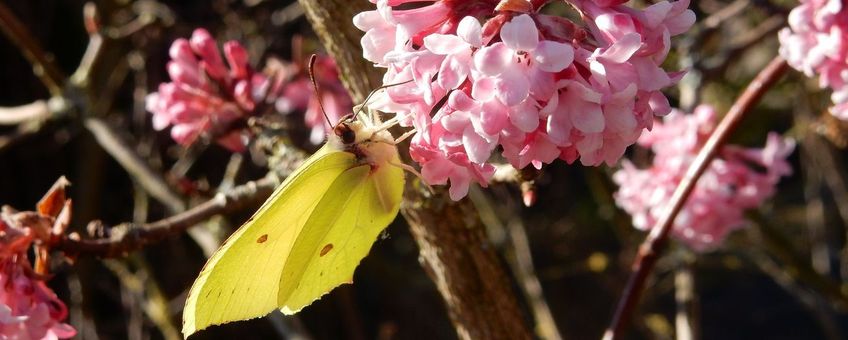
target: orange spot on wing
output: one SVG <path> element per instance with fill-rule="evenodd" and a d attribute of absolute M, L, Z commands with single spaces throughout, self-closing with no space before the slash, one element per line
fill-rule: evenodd
<path fill-rule="evenodd" d="M 263 234 L 258 238 L 256 242 L 259 243 L 263 243 L 267 241 L 268 237 L 268 235 L 267 234 Z"/>
<path fill-rule="evenodd" d="M 322 257 L 328 253 L 329 251 L 333 249 L 333 244 L 329 243 L 328 242 L 321 250 L 319 256 Z"/>

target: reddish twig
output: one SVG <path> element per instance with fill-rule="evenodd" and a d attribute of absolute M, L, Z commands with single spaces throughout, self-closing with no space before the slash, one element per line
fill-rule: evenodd
<path fill-rule="evenodd" d="M 225 193 L 220 193 L 211 199 L 186 211 L 155 222 L 141 224 L 125 223 L 110 229 L 110 236 L 106 238 L 94 239 L 77 239 L 66 237 L 57 241 L 53 248 L 63 251 L 67 254 L 72 255 L 86 254 L 107 258 L 121 256 L 172 235 L 178 234 L 195 225 L 216 215 L 234 211 L 253 203 L 257 203 L 270 195 L 279 181 L 273 176 L 269 176 L 262 179 L 241 185 Z"/>
<path fill-rule="evenodd" d="M 676 189 L 663 215 L 652 228 L 650 233 L 640 247 L 636 258 L 632 266 L 632 273 L 627 283 L 614 315 L 612 322 L 604 335 L 604 339 L 616 339 L 620 338 L 641 295 L 646 281 L 660 256 L 667 242 L 671 228 L 676 217 L 683 207 L 698 180 L 731 133 L 736 129 L 744 116 L 750 111 L 763 95 L 783 74 L 787 68 L 785 60 L 778 56 L 773 59 L 757 76 L 749 85 L 737 100 L 711 135 L 690 166 L 681 182 Z"/>
<path fill-rule="evenodd" d="M 66 78 L 55 63 L 52 61 L 26 28 L 8 7 L 4 3 L 0 2 L 0 28 L 11 41 L 20 48 L 22 53 L 33 66 L 33 71 L 44 84 L 53 96 L 60 96 Z"/>

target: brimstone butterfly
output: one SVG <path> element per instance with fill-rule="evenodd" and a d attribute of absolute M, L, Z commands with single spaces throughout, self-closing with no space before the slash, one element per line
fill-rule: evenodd
<path fill-rule="evenodd" d="M 287 315 L 295 313 L 341 284 L 351 282 L 355 268 L 367 254 L 379 235 L 397 215 L 403 194 L 404 176 L 394 139 L 374 113 L 348 116 L 335 126 L 325 145 L 307 160 L 281 184 L 256 213 L 227 240 L 209 259 L 190 290 L 183 313 L 183 333 L 186 337 L 208 326 L 261 317 L 278 308 Z"/>

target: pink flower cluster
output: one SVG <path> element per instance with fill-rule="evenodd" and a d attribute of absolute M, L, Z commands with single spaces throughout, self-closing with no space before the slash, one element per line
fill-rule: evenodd
<path fill-rule="evenodd" d="M 61 339 L 74 337 L 77 333 L 71 326 L 62 322 L 67 317 L 67 309 L 65 305 L 41 279 L 36 278 L 27 256 L 27 252 L 34 238 L 29 230 L 25 232 L 9 226 L 6 222 L 0 221 L 0 339 Z"/>
<path fill-rule="evenodd" d="M 172 60 L 168 63 L 167 70 L 172 82 L 160 84 L 158 91 L 150 94 L 146 101 L 148 111 L 153 112 L 153 127 L 160 131 L 172 125 L 171 135 L 174 140 L 183 145 L 191 144 L 202 134 L 206 133 L 215 137 L 219 144 L 233 151 L 242 151 L 246 145 L 247 133 L 240 121 L 252 115 L 267 96 L 273 82 L 267 77 L 254 71 L 249 64 L 247 52 L 241 44 L 232 40 L 224 44 L 222 58 L 214 38 L 205 29 L 196 29 L 190 40 L 178 39 L 170 46 L 169 55 Z"/>
<path fill-rule="evenodd" d="M 571 163 L 579 158 L 584 165 L 613 164 L 622 156 L 626 147 L 634 143 L 644 129 L 651 127 L 654 116 L 667 114 L 671 109 L 660 89 L 673 84 L 682 76 L 681 72 L 668 73 L 660 67 L 670 48 L 670 38 L 687 30 L 694 22 L 694 13 L 687 9 L 689 1 L 660 1 L 642 10 L 626 6 L 622 0 L 595 1 L 568 0 L 584 19 L 582 25 L 564 18 L 537 13 L 547 0 L 436 0 L 373 0 L 378 10 L 363 12 L 354 17 L 354 25 L 366 32 L 361 41 L 365 58 L 386 69 L 383 85 L 399 84 L 387 89 L 371 107 L 386 112 L 395 112 L 403 126 L 413 126 L 417 131 L 410 148 L 411 157 L 421 165 L 424 179 L 430 184 L 450 184 L 450 195 L 455 201 L 464 197 L 472 180 L 485 187 L 495 170 L 488 160 L 499 146 L 504 156 L 516 169 L 531 165 L 538 168 L 559 158 Z"/>
<path fill-rule="evenodd" d="M 700 179 L 674 223 L 671 235 L 696 250 L 703 251 L 719 246 L 728 233 L 745 225 L 744 210 L 755 208 L 772 195 L 781 176 L 789 175 L 792 170 L 785 158 L 794 150 L 794 141 L 781 139 L 777 133 L 770 133 L 764 148 L 743 148 L 731 145 L 725 146 Z M 716 113 L 712 108 L 701 105 L 690 116 L 678 111 L 666 117 L 665 122 L 655 125 L 654 130 L 638 139 L 639 144 L 652 149 L 654 153 L 653 165 L 646 169 L 639 169 L 629 162 L 624 160 L 622 168 L 614 174 L 613 179 L 620 187 L 614 196 L 616 204 L 633 216 L 633 225 L 640 230 L 651 229 L 662 213 L 689 166 L 715 126 Z"/>
<path fill-rule="evenodd" d="M 788 62 L 791 66 L 803 72 L 810 77 L 819 76 L 819 83 L 822 88 L 830 87 L 833 91 L 830 99 L 835 103 L 830 112 L 840 119 L 848 119 L 848 3 L 842 0 L 800 0 L 800 5 L 791 11 L 789 17 L 789 27 L 779 32 L 780 48 L 780 53 Z"/>
<path fill-rule="evenodd" d="M 286 70 L 288 82 L 282 86 L 281 95 L 276 102 L 276 109 L 280 112 L 286 114 L 293 112 L 303 112 L 306 125 L 311 128 L 310 141 L 314 144 L 321 144 L 332 127 L 327 124 L 327 119 L 335 125 L 343 116 L 351 112 L 353 105 L 352 100 L 339 79 L 339 72 L 335 61 L 330 57 L 318 55 L 316 59 L 313 72 L 320 91 L 320 97 L 312 94 L 315 93 L 307 72 L 304 68 L 302 63 L 293 63 L 280 67 Z M 322 103 L 326 113 L 326 119 L 321 107 Z"/>
<path fill-rule="evenodd" d="M 307 73 L 301 62 L 277 64 L 271 76 L 253 70 L 249 64 L 248 55 L 244 47 L 236 41 L 229 41 L 223 45 L 223 59 L 214 39 L 205 29 L 196 29 L 190 40 L 176 39 L 169 50 L 170 59 L 167 69 L 172 81 L 160 85 L 158 91 L 150 94 L 146 101 L 148 111 L 153 112 L 153 127 L 160 131 L 172 125 L 171 137 L 183 146 L 190 144 L 203 134 L 215 137 L 218 143 L 235 152 L 243 151 L 250 137 L 245 124 L 247 118 L 271 112 L 271 107 L 284 114 L 299 111 L 305 113 L 305 123 L 312 128 L 311 141 L 316 144 L 321 142 L 329 128 L 320 108 L 319 100 L 323 101 L 330 119 L 334 123 L 351 110 L 352 102 L 339 79 L 335 61 L 328 57 L 318 57 L 315 70 L 316 80 L 321 88 L 321 99 L 315 96 Z"/>

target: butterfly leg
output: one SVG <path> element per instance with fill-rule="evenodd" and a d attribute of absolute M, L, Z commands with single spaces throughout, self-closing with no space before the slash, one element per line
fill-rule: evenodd
<path fill-rule="evenodd" d="M 416 133 L 417 131 L 416 129 L 412 129 L 412 130 L 406 132 L 398 138 L 394 140 L 391 144 L 396 145 L 397 145 L 401 143 Z"/>
<path fill-rule="evenodd" d="M 434 191 L 432 187 L 426 182 L 420 172 L 419 172 L 413 167 L 407 164 L 391 162 L 388 164 L 394 166 L 411 173 L 417 177 L 421 182 L 425 184 L 425 185 L 432 194 Z"/>
<path fill-rule="evenodd" d="M 375 128 L 375 132 L 383 131 L 392 127 L 400 122 L 400 119 L 396 116 L 388 120 Z"/>

